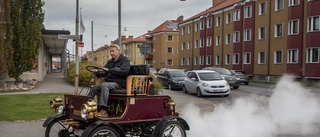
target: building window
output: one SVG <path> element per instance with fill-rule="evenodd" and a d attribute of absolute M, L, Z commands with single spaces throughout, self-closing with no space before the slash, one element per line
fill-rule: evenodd
<path fill-rule="evenodd" d="M 221 24 L 221 17 L 220 16 L 216 18 L 216 26 L 220 26 Z"/>
<path fill-rule="evenodd" d="M 220 56 L 218 54 L 215 59 L 215 63 L 216 65 L 220 65 Z"/>
<path fill-rule="evenodd" d="M 240 32 L 239 31 L 235 31 L 233 34 L 233 41 L 234 43 L 239 42 L 240 42 Z"/>
<path fill-rule="evenodd" d="M 319 48 L 307 48 L 307 59 L 306 63 L 319 63 Z"/>
<path fill-rule="evenodd" d="M 195 32 L 199 30 L 199 24 L 197 22 L 195 25 Z"/>
<path fill-rule="evenodd" d="M 203 19 L 200 23 L 200 30 L 203 30 L 204 28 L 204 23 Z"/>
<path fill-rule="evenodd" d="M 204 39 L 202 39 L 204 38 L 200 39 L 200 47 L 204 47 Z"/>
<path fill-rule="evenodd" d="M 265 39 L 266 37 L 266 28 L 264 27 L 260 28 L 259 29 L 259 39 Z"/>
<path fill-rule="evenodd" d="M 186 61 L 184 57 L 182 58 L 181 59 L 181 65 L 185 65 L 185 61 Z"/>
<path fill-rule="evenodd" d="M 251 41 L 251 29 L 247 29 L 245 30 L 244 31 L 244 41 Z"/>
<path fill-rule="evenodd" d="M 317 31 L 319 31 L 320 29 L 320 16 L 315 16 L 313 17 L 309 17 L 308 20 L 308 24 L 307 22 L 308 26 L 308 32 Z"/>
<path fill-rule="evenodd" d="M 259 15 L 263 15 L 266 14 L 267 11 L 266 6 L 266 2 L 262 2 L 264 3 L 260 3 L 259 6 Z"/>
<path fill-rule="evenodd" d="M 284 8 L 284 0 L 275 0 L 275 11 L 283 10 Z"/>
<path fill-rule="evenodd" d="M 167 61 L 167 65 L 172 66 L 173 64 L 173 60 L 172 59 L 168 59 Z"/>
<path fill-rule="evenodd" d="M 234 15 L 233 18 L 234 16 L 234 21 L 239 21 L 240 19 L 240 10 L 239 9 L 234 11 Z"/>
<path fill-rule="evenodd" d="M 231 42 L 231 34 L 226 34 L 226 44 L 230 44 Z"/>
<path fill-rule="evenodd" d="M 251 53 L 247 52 L 245 52 L 243 58 L 243 63 L 246 64 L 250 64 L 251 62 Z"/>
<path fill-rule="evenodd" d="M 231 20 L 232 18 L 230 13 L 226 15 L 226 24 L 232 23 L 231 22 Z"/>
<path fill-rule="evenodd" d="M 204 57 L 202 56 L 200 56 L 199 65 L 203 65 L 204 63 Z"/>
<path fill-rule="evenodd" d="M 173 40 L 173 36 L 172 35 L 168 35 L 167 37 L 167 41 L 172 42 Z"/>
<path fill-rule="evenodd" d="M 226 54 L 225 60 L 225 64 L 228 65 L 230 64 L 230 59 L 231 61 L 229 53 L 227 56 Z"/>
<path fill-rule="evenodd" d="M 244 17 L 247 18 L 251 18 L 252 16 L 252 6 L 250 5 L 251 6 L 246 6 L 244 10 Z"/>
<path fill-rule="evenodd" d="M 283 36 L 283 24 L 276 24 L 275 27 L 275 37 L 278 37 Z"/>
<path fill-rule="evenodd" d="M 185 35 L 186 28 L 184 27 L 183 26 L 181 33 L 181 35 Z"/>
<path fill-rule="evenodd" d="M 199 46 L 199 40 L 195 40 L 195 48 L 198 48 Z"/>
<path fill-rule="evenodd" d="M 191 47 L 191 41 L 189 41 L 187 47 L 189 50 Z"/>
<path fill-rule="evenodd" d="M 212 18 L 208 18 L 210 19 L 207 19 L 207 28 L 211 28 L 212 26 Z"/>
<path fill-rule="evenodd" d="M 189 56 L 187 59 L 187 65 L 190 65 L 191 62 L 191 58 Z"/>
<path fill-rule="evenodd" d="M 299 5 L 300 0 L 289 0 L 289 6 L 292 6 Z"/>
<path fill-rule="evenodd" d="M 198 57 L 195 57 L 194 61 L 194 65 L 198 65 Z"/>
<path fill-rule="evenodd" d="M 290 49 L 289 51 L 288 49 L 287 63 L 298 63 L 298 50 L 296 49 Z"/>
<path fill-rule="evenodd" d="M 289 29 L 288 27 L 289 31 L 289 35 L 291 35 L 298 34 L 299 24 L 299 20 L 293 20 L 289 21 L 289 27 L 288 25 Z"/>
<path fill-rule="evenodd" d="M 281 64 L 282 62 L 282 51 L 274 51 L 274 63 L 277 64 Z"/>
<path fill-rule="evenodd" d="M 216 46 L 222 45 L 221 44 L 221 37 L 220 36 L 216 36 Z"/>
<path fill-rule="evenodd" d="M 172 47 L 168 47 L 167 49 L 167 53 L 173 53 L 173 48 Z"/>
<path fill-rule="evenodd" d="M 191 33 L 192 27 L 190 24 L 188 27 L 188 33 Z"/>
<path fill-rule="evenodd" d="M 239 64 L 239 55 L 240 54 L 237 53 L 233 54 L 233 64 Z"/>
<path fill-rule="evenodd" d="M 186 43 L 183 42 L 181 46 L 181 50 L 185 50 L 186 48 Z"/>
<path fill-rule="evenodd" d="M 207 37 L 207 47 L 211 46 L 212 37 Z"/>
<path fill-rule="evenodd" d="M 265 64 L 265 52 L 258 52 L 258 64 Z"/>
<path fill-rule="evenodd" d="M 206 65 L 211 65 L 211 56 L 209 54 L 206 58 Z"/>

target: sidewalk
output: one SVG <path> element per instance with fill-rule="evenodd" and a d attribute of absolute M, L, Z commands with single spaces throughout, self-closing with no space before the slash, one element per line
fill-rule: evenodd
<path fill-rule="evenodd" d="M 62 73 L 51 73 L 45 76 L 43 83 L 42 81 L 35 89 L 25 92 L 2 93 L 0 93 L 0 95 L 13 94 L 29 94 L 50 93 L 63 93 L 74 94 L 75 90 L 75 87 L 68 82 L 67 82 Z M 162 92 L 163 95 L 168 95 L 172 98 L 173 98 L 176 104 L 176 108 L 178 112 L 183 110 L 184 106 L 190 103 L 192 103 L 201 108 L 201 111 L 209 111 L 211 112 L 214 108 L 215 105 L 208 101 L 201 98 L 197 98 L 197 97 L 179 93 L 182 91 L 174 91 L 163 89 Z M 84 88 L 81 94 L 84 95 L 88 92 L 88 88 Z M 79 87 L 79 93 L 82 89 L 82 87 Z"/>

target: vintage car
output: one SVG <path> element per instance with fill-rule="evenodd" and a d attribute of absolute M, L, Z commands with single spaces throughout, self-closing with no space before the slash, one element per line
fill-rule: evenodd
<path fill-rule="evenodd" d="M 108 117 L 98 117 L 97 113 L 99 110 L 99 104 L 95 103 L 94 99 L 84 95 L 79 95 L 65 94 L 64 101 L 61 98 L 57 97 L 51 100 L 50 103 L 51 108 L 55 109 L 56 113 L 49 117 L 42 125 L 46 128 L 45 137 L 50 137 L 54 136 L 63 137 L 186 137 L 186 130 L 190 130 L 188 123 L 183 118 L 179 117 L 179 113 L 175 111 L 175 103 L 171 97 L 167 95 L 154 95 L 154 91 L 152 83 L 152 77 L 149 76 L 149 65 L 132 65 L 126 83 L 126 89 L 110 91 L 108 103 Z M 94 66 L 87 66 L 86 69 L 94 74 L 93 75 L 91 83 L 101 83 L 101 78 L 96 77 L 95 73 L 103 71 L 105 70 L 103 68 Z"/>

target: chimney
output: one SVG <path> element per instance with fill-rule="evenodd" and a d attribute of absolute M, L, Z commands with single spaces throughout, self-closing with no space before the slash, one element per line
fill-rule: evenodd
<path fill-rule="evenodd" d="M 214 6 L 222 2 L 223 1 L 225 0 L 212 0 L 212 6 Z"/>
<path fill-rule="evenodd" d="M 177 19 L 178 23 L 182 22 L 183 20 L 183 15 L 179 16 Z"/>
<path fill-rule="evenodd" d="M 121 36 L 121 40 L 125 40 L 126 38 L 126 36 Z"/>

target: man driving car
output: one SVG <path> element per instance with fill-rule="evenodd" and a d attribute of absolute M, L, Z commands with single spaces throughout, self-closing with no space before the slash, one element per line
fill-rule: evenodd
<path fill-rule="evenodd" d="M 130 68 L 130 63 L 129 59 L 122 54 L 119 46 L 115 44 L 111 44 L 109 47 L 110 51 L 111 59 L 107 61 L 106 65 L 104 67 L 105 73 L 98 72 L 96 75 L 99 76 L 105 76 L 105 82 L 104 82 L 100 85 L 96 85 L 91 88 L 89 93 L 87 94 L 92 98 L 96 97 L 94 96 L 96 95 L 100 95 L 99 99 L 99 103 L 100 111 L 98 112 L 98 116 L 102 117 L 106 117 L 108 116 L 107 111 L 107 106 L 109 95 L 109 91 L 112 90 L 125 88 L 126 80 L 128 76 Z"/>

